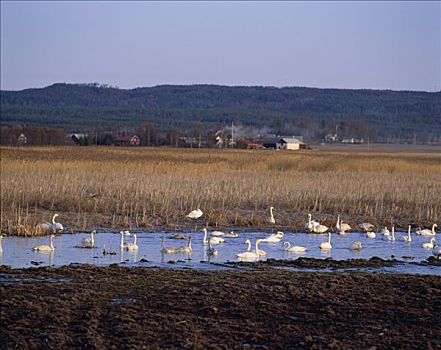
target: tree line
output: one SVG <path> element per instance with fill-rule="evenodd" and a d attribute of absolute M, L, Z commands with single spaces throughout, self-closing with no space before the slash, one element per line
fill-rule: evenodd
<path fill-rule="evenodd" d="M 439 142 L 441 138 L 441 93 L 379 90 L 322 89 L 297 87 L 285 88 L 263 87 L 232 87 L 208 85 L 175 86 L 171 85 L 125 90 L 97 84 L 55 84 L 45 88 L 16 91 L 1 91 L 1 125 L 18 124 L 32 126 L 59 127 L 69 131 L 89 132 L 98 128 L 110 130 L 115 123 L 128 130 L 137 131 L 141 124 L 152 124 L 163 139 L 174 138 L 173 128 L 181 134 L 187 134 L 190 125 L 194 122 L 201 123 L 205 130 L 215 130 L 232 122 L 239 123 L 256 130 L 268 130 L 273 133 L 288 135 L 303 135 L 311 141 L 320 142 L 329 133 L 337 133 L 342 137 L 369 137 L 371 141 L 403 140 L 414 140 L 418 142 Z M 151 136 L 148 132 L 145 136 L 147 144 L 152 144 Z M 161 143 L 159 138 L 154 142 Z"/>

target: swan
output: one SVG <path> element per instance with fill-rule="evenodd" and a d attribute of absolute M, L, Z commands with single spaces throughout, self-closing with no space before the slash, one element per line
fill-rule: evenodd
<path fill-rule="evenodd" d="M 395 234 L 394 225 L 392 225 L 392 234 L 390 235 L 385 235 L 384 233 L 382 239 L 384 240 L 391 241 L 395 241 Z"/>
<path fill-rule="evenodd" d="M 331 240 L 331 234 L 332 233 L 328 232 L 328 241 L 326 242 L 322 242 L 320 245 L 320 249 L 324 250 L 328 250 L 332 249 L 332 246 L 330 242 Z"/>
<path fill-rule="evenodd" d="M 324 225 L 319 224 L 315 226 L 313 226 L 313 232 L 316 233 L 325 233 L 329 229 L 328 227 Z"/>
<path fill-rule="evenodd" d="M 55 218 L 59 216 L 59 214 L 55 213 L 52 218 L 52 230 L 54 233 L 61 232 L 65 229 L 64 228 L 62 224 L 58 222 L 55 222 Z"/>
<path fill-rule="evenodd" d="M 188 238 L 184 235 L 180 234 L 175 234 L 173 235 L 168 237 L 169 239 L 173 239 L 182 240 Z"/>
<path fill-rule="evenodd" d="M 284 234 L 282 231 L 277 231 L 277 233 L 276 234 L 272 234 L 269 236 L 263 239 L 260 239 L 259 242 L 276 243 L 281 242 L 279 241 L 283 238 Z"/>
<path fill-rule="evenodd" d="M 283 243 L 283 250 L 296 253 L 301 253 L 306 252 L 307 248 L 306 247 L 298 246 L 291 246 L 290 243 L 291 242 L 285 241 Z"/>
<path fill-rule="evenodd" d="M 212 231 L 210 234 L 210 236 L 214 236 L 218 237 L 221 236 L 225 236 L 225 233 L 221 231 Z"/>
<path fill-rule="evenodd" d="M 412 241 L 411 236 L 411 225 L 408 225 L 408 231 L 407 236 L 403 236 L 401 237 L 401 241 L 407 242 L 411 242 Z"/>
<path fill-rule="evenodd" d="M 137 240 L 137 236 L 136 234 L 132 234 L 133 238 L 133 242 L 132 243 L 128 243 L 125 245 L 125 249 L 128 251 L 134 251 L 138 250 Z"/>
<path fill-rule="evenodd" d="M 208 254 L 212 256 L 216 256 L 218 255 L 218 251 L 213 247 L 211 239 L 209 241 L 209 245 Z"/>
<path fill-rule="evenodd" d="M 52 225 L 46 222 L 38 224 L 36 228 L 38 232 L 45 233 L 46 233 L 52 230 Z"/>
<path fill-rule="evenodd" d="M 275 218 L 274 220 L 273 209 L 275 209 L 271 206 L 270 208 L 269 206 L 270 216 L 268 220 L 269 223 L 271 224 L 275 224 Z"/>
<path fill-rule="evenodd" d="M 53 241 L 54 235 L 51 235 L 50 238 L 50 245 L 39 245 L 32 248 L 33 251 L 44 252 L 49 252 L 54 251 Z"/>
<path fill-rule="evenodd" d="M 187 218 L 195 220 L 199 218 L 203 215 L 203 213 L 199 208 L 195 210 L 193 210 L 186 216 Z"/>
<path fill-rule="evenodd" d="M 435 238 L 430 238 L 432 239 L 428 242 L 422 244 L 422 247 L 426 249 L 433 249 L 434 247 L 435 242 Z"/>
<path fill-rule="evenodd" d="M 376 237 L 376 233 L 371 231 L 367 231 L 366 233 L 366 237 L 371 239 L 375 239 Z"/>
<path fill-rule="evenodd" d="M 267 254 L 267 252 L 261 249 L 257 248 L 258 250 L 259 257 L 260 256 L 266 256 Z M 262 241 L 261 239 L 257 239 L 256 243 L 258 244 Z"/>
<path fill-rule="evenodd" d="M 212 244 L 219 244 L 224 242 L 224 238 L 220 237 L 210 237 L 211 241 L 212 239 Z M 208 242 L 207 235 L 208 237 L 208 232 L 206 228 L 203 228 L 204 233 L 203 244 L 207 244 Z"/>
<path fill-rule="evenodd" d="M 385 236 L 389 236 L 390 234 L 390 232 L 386 226 L 381 230 L 382 235 L 383 233 L 383 237 Z"/>
<path fill-rule="evenodd" d="M 2 242 L 3 237 L 4 236 L 0 235 L 0 254 L 2 254 L 3 253 Z"/>
<path fill-rule="evenodd" d="M 362 223 L 358 225 L 358 226 L 366 232 L 368 232 L 374 229 L 376 227 L 373 224 L 369 223 Z"/>
<path fill-rule="evenodd" d="M 351 249 L 354 250 L 360 250 L 362 249 L 362 245 L 361 242 L 357 241 L 355 242 L 351 245 Z"/>
<path fill-rule="evenodd" d="M 427 229 L 422 230 L 419 228 L 416 232 L 417 235 L 428 236 L 435 236 L 436 232 L 435 231 L 435 227 L 437 227 L 437 225 L 436 223 L 432 225 L 432 229 L 431 230 Z"/>
<path fill-rule="evenodd" d="M 308 215 L 308 221 L 304 226 L 304 228 L 311 232 L 312 231 L 313 231 L 314 226 L 316 226 L 320 225 L 320 223 L 314 220 L 312 220 L 312 216 L 309 212 Z"/>
<path fill-rule="evenodd" d="M 184 246 L 173 248 L 168 248 L 164 246 L 164 237 L 162 237 L 162 247 L 161 251 L 167 254 L 184 253 L 191 253 L 192 251 L 192 246 L 191 242 L 192 238 L 190 236 L 188 239 L 188 244 Z"/>
<path fill-rule="evenodd" d="M 258 249 L 259 240 L 256 240 L 255 246 L 255 250 L 254 252 L 250 251 L 251 245 L 250 241 L 248 239 L 244 242 L 248 244 L 248 250 L 245 252 L 236 254 L 236 257 L 244 259 L 258 259 L 259 257 L 259 247 Z"/>
<path fill-rule="evenodd" d="M 224 242 L 225 241 L 224 238 L 220 237 L 210 237 L 210 240 L 212 244 L 220 244 Z"/>
<path fill-rule="evenodd" d="M 96 230 L 93 230 L 90 235 L 90 237 L 86 238 L 85 238 L 81 241 L 81 245 L 82 247 L 93 248 L 94 246 L 95 241 L 94 240 L 94 234 L 96 234 Z"/>
<path fill-rule="evenodd" d="M 438 259 L 440 259 L 441 255 L 441 246 L 439 246 L 439 245 L 435 243 L 434 248 L 432 250 L 432 254 Z"/>
<path fill-rule="evenodd" d="M 124 237 L 125 235 L 128 236 L 130 235 L 129 231 L 120 231 L 121 238 L 120 241 L 120 248 L 123 249 L 127 249 L 128 243 L 125 243 L 124 241 Z"/>
<path fill-rule="evenodd" d="M 340 219 L 340 215 L 338 215 L 336 226 L 336 227 L 339 232 L 339 234 L 346 234 L 347 231 L 351 230 L 351 228 L 349 224 L 343 223 Z"/>
<path fill-rule="evenodd" d="M 239 234 L 232 231 L 228 232 L 230 233 L 225 233 L 224 237 L 227 238 L 238 238 L 239 236 Z"/>

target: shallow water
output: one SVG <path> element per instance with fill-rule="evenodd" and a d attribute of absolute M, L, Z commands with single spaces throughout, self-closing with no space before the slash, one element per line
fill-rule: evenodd
<path fill-rule="evenodd" d="M 247 246 L 244 242 L 246 238 L 251 239 L 253 251 L 255 239 L 268 237 L 268 233 L 242 233 L 239 238 L 226 238 L 224 244 L 214 245 L 218 251 L 218 256 L 208 256 L 203 241 L 203 233 L 194 232 L 185 234 L 192 237 L 192 254 L 161 254 L 161 237 L 166 237 L 165 242 L 166 247 L 177 247 L 187 244 L 186 240 L 167 239 L 173 234 L 169 233 L 145 233 L 138 230 L 137 235 L 138 252 L 120 251 L 120 233 L 99 232 L 95 236 L 95 249 L 76 248 L 83 238 L 88 238 L 90 234 L 67 234 L 56 236 L 54 240 L 55 251 L 51 253 L 41 253 L 32 251 L 32 247 L 41 244 L 49 244 L 49 237 L 28 238 L 22 237 L 3 237 L 3 253 L 0 257 L 0 263 L 15 268 L 23 268 L 48 265 L 59 266 L 75 263 L 84 263 L 98 265 L 109 265 L 115 263 L 122 263 L 131 266 L 157 266 L 173 268 L 221 269 L 230 268 L 222 265 L 229 261 L 239 261 L 236 257 L 237 253 L 246 251 Z M 327 252 L 321 251 L 319 247 L 321 242 L 327 241 L 328 234 L 285 233 L 284 239 L 295 245 L 304 246 L 308 249 L 306 253 L 298 254 L 283 251 L 281 243 L 274 244 L 262 243 L 258 247 L 268 253 L 259 259 L 264 261 L 268 258 L 281 259 L 295 259 L 301 256 L 312 258 L 326 258 L 330 257 L 335 260 L 341 260 L 357 258 L 366 259 L 376 256 L 385 259 L 393 258 L 407 262 L 419 262 L 427 259 L 431 255 L 431 250 L 422 248 L 422 243 L 429 241 L 430 237 L 412 235 L 412 243 L 406 243 L 399 241 L 404 232 L 396 233 L 397 241 L 391 242 L 382 240 L 379 233 L 375 239 L 367 239 L 363 233 L 350 233 L 344 236 L 332 234 L 331 243 L 333 247 L 331 251 Z M 366 271 L 428 274 L 441 275 L 441 268 L 434 266 L 422 266 L 405 263 L 396 266 L 379 269 L 360 269 Z M 360 241 L 363 247 L 361 251 L 354 251 L 349 248 L 354 241 Z M 104 244 L 107 250 L 114 251 L 116 255 L 103 255 Z M 133 237 L 125 237 L 125 242 L 131 242 Z"/>

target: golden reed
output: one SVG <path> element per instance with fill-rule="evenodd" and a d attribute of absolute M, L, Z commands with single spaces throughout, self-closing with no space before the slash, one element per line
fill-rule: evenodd
<path fill-rule="evenodd" d="M 97 147 L 47 147 L 21 148 L 1 147 L 1 231 L 6 234 L 32 235 L 39 233 L 34 229 L 37 223 L 50 220 L 52 212 L 60 212 L 60 221 L 73 230 L 87 229 L 92 226 L 116 227 L 120 226 L 154 228 L 160 226 L 170 229 L 179 229 L 189 225 L 184 215 L 193 209 L 200 207 L 205 213 L 199 223 L 213 227 L 232 226 L 269 227 L 267 209 L 270 205 L 275 207 L 276 225 L 294 230 L 301 230 L 308 212 L 328 226 L 334 227 L 337 214 L 354 227 L 357 222 L 370 221 L 379 227 L 393 223 L 404 226 L 408 224 L 426 226 L 441 220 L 441 155 L 434 153 L 370 153 L 303 151 L 201 150 L 177 149 Z"/>

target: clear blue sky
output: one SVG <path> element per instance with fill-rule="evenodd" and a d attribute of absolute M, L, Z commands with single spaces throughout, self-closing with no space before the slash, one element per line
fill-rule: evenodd
<path fill-rule="evenodd" d="M 14 2 L 1 0 L 1 89 L 12 90 L 46 86 L 56 82 L 99 82 L 126 88 L 164 84 L 186 84 L 203 83 L 233 85 L 301 86 L 347 88 L 367 88 L 432 91 L 441 89 L 441 2 L 176 2 Z"/>

